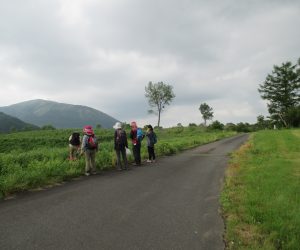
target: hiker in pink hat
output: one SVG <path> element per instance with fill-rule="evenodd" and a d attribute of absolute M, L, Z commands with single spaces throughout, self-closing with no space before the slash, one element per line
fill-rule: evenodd
<path fill-rule="evenodd" d="M 131 138 L 132 143 L 133 147 L 132 148 L 135 161 L 135 164 L 133 165 L 140 166 L 141 164 L 141 151 L 140 153 L 141 147 L 141 142 L 144 137 L 144 135 L 141 129 L 142 128 L 138 128 L 136 122 L 132 121 L 134 122 L 131 122 L 131 129 L 129 137 Z"/>
<path fill-rule="evenodd" d="M 88 176 L 91 174 L 96 174 L 96 165 L 95 163 L 96 153 L 98 150 L 98 142 L 93 130 L 92 126 L 86 125 L 88 126 L 84 126 L 83 131 L 84 135 L 82 140 L 81 153 L 85 155 L 85 160 L 86 164 L 85 169 L 85 175 Z"/>

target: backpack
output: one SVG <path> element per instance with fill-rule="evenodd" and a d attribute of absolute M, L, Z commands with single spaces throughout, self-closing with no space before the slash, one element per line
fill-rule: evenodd
<path fill-rule="evenodd" d="M 144 134 L 141 128 L 138 128 L 137 131 L 137 137 L 138 141 L 142 141 L 144 137 Z"/>
<path fill-rule="evenodd" d="M 116 131 L 117 134 L 116 139 L 116 144 L 120 146 L 120 145 L 124 145 L 126 144 L 125 140 L 126 141 L 125 131 L 119 129 L 117 130 Z"/>
<path fill-rule="evenodd" d="M 75 146 L 79 146 L 80 144 L 80 134 L 75 132 L 72 134 L 72 136 L 69 142 L 70 142 L 71 145 Z"/>
<path fill-rule="evenodd" d="M 157 142 L 157 137 L 155 133 L 153 131 L 153 144 L 156 144 Z"/>
<path fill-rule="evenodd" d="M 88 137 L 87 148 L 90 149 L 96 149 L 98 145 L 98 143 L 97 138 L 93 135 L 92 135 Z"/>

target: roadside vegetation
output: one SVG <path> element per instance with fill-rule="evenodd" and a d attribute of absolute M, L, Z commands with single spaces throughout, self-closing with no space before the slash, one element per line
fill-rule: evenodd
<path fill-rule="evenodd" d="M 292 130 L 270 130 L 260 131 L 252 134 L 250 140 L 239 150 L 233 154 L 230 166 L 227 171 L 225 184 L 221 199 L 226 228 L 225 240 L 229 249 L 299 249 L 300 243 L 300 134 L 300 129 L 294 129 Z"/>
<path fill-rule="evenodd" d="M 4 197 L 13 193 L 20 191 L 42 187 L 67 180 L 83 174 L 85 162 L 84 157 L 80 157 L 75 161 L 68 161 L 68 139 L 73 130 L 59 129 L 54 130 L 42 130 L 12 133 L 0 135 L 0 197 Z M 158 156 L 174 154 L 182 150 L 230 136 L 234 135 L 236 132 L 228 131 L 214 131 L 206 132 L 200 127 L 177 127 L 168 129 L 156 129 L 158 140 L 156 147 L 156 153 Z M 112 129 L 96 129 L 95 132 L 100 141 L 100 150 L 96 157 L 96 164 L 99 171 L 114 168 L 116 159 L 113 147 L 113 137 L 114 133 Z M 144 160 L 147 156 L 146 141 L 143 139 L 141 155 Z M 132 161 L 131 156 L 128 161 Z"/>

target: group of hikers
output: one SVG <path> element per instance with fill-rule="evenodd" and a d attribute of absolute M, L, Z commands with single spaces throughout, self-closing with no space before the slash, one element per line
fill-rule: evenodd
<path fill-rule="evenodd" d="M 92 126 L 83 126 L 83 135 L 82 140 L 79 132 L 74 132 L 69 138 L 69 145 L 70 151 L 69 160 L 76 160 L 76 155 L 79 153 L 85 156 L 85 175 L 88 176 L 92 174 L 96 174 L 96 165 L 95 160 L 99 147 L 97 138 L 94 133 Z M 145 134 L 142 129 L 137 126 L 136 122 L 131 122 L 131 128 L 130 132 L 129 137 L 132 143 L 132 148 L 134 159 L 134 165 L 141 166 L 141 142 L 146 136 L 147 140 L 148 158 L 147 162 L 150 163 L 155 162 L 155 151 L 154 146 L 157 142 L 157 138 L 152 126 L 147 124 L 147 130 Z M 120 122 L 116 122 L 116 124 L 112 127 L 115 129 L 114 136 L 114 148 L 116 155 L 116 169 L 121 171 L 122 170 L 128 170 L 130 169 L 127 158 L 127 155 L 131 154 L 128 144 L 126 131 L 122 128 L 122 124 Z"/>

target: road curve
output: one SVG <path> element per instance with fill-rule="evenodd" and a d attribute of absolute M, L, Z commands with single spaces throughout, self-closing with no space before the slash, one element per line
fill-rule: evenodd
<path fill-rule="evenodd" d="M 229 153 L 236 149 L 247 139 L 248 135 L 239 135 L 234 137 L 201 146 L 174 156 L 160 158 L 157 163 L 147 165 L 124 172 L 117 172 L 111 171 L 99 175 L 83 178 L 49 190 L 22 195 L 13 200 L 0 202 L 0 250 L 20 249 L 24 250 L 73 249 L 127 249 L 131 250 L 140 249 L 189 249 L 225 249 L 222 237 L 224 226 L 222 219 L 219 213 L 219 196 Z"/>

